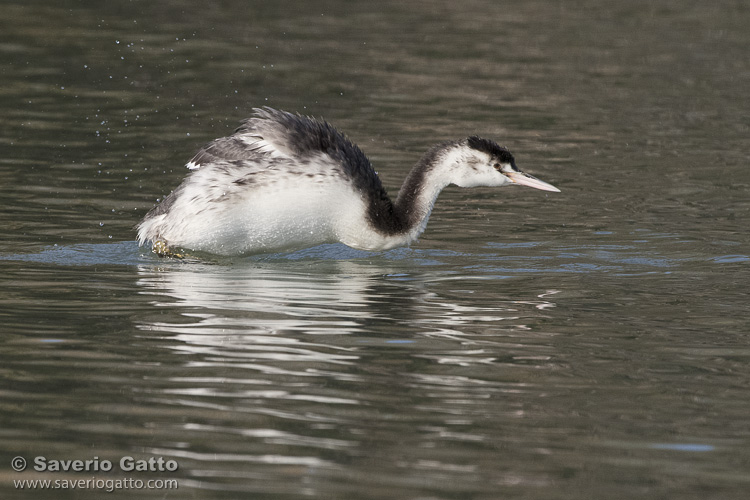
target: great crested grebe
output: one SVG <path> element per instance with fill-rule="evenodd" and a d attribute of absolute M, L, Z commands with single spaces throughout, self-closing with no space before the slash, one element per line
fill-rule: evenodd
<path fill-rule="evenodd" d="M 192 171 L 181 184 L 158 205 L 149 211 L 138 226 L 139 245 L 151 240 L 154 252 L 168 256 L 177 248 L 223 255 L 238 255 L 312 246 L 325 243 L 340 242 L 357 249 L 376 251 L 407 245 L 416 240 L 424 230 L 436 199 L 443 188 L 451 184 L 461 187 L 523 185 L 547 191 L 560 192 L 557 188 L 518 170 L 511 152 L 492 141 L 473 136 L 465 139 L 440 143 L 429 149 L 409 172 L 395 200 L 391 200 L 368 159 L 357 146 L 325 121 L 264 107 L 255 111 L 232 135 L 214 140 L 202 148 L 186 166 Z"/>

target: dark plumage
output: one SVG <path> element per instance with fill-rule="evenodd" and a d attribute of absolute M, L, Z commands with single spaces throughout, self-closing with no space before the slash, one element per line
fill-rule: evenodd
<path fill-rule="evenodd" d="M 512 166 L 517 171 L 514 158 L 508 149 L 500 146 L 493 141 L 485 139 L 476 136 L 472 136 L 467 139 L 467 144 L 472 148 L 485 153 L 492 157 L 497 159 L 498 163 L 506 163 Z"/>

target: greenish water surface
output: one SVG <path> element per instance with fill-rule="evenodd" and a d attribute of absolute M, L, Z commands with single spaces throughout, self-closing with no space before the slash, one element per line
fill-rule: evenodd
<path fill-rule="evenodd" d="M 0 29 L 0 489 L 2 498 L 391 498 L 418 499 L 745 498 L 749 485 L 750 284 L 750 124 L 745 97 L 750 86 L 750 12 L 744 3 L 562 2 L 31 2 L 4 2 Z M 413 247 L 372 254 L 331 244 L 289 253 L 200 262 L 159 259 L 135 244 L 134 224 L 187 173 L 183 165 L 203 143 L 230 132 L 254 107 L 264 105 L 325 117 L 361 146 L 393 195 L 409 168 L 432 143 L 479 133 L 510 148 L 521 168 L 561 188 L 561 194 L 524 189 L 447 189 L 441 196 L 425 233 Z M 52 460 L 109 460 L 112 471 L 40 472 L 33 467 L 37 456 Z M 121 471 L 118 462 L 125 457 L 177 461 L 177 471 Z M 176 479 L 180 489 L 97 488 L 95 482 Z M 93 487 L 19 490 L 17 480 L 92 480 Z M 23 473 L 10 467 L 14 456 L 28 461 Z"/>

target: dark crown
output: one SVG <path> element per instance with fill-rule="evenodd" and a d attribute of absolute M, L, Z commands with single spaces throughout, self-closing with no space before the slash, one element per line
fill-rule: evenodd
<path fill-rule="evenodd" d="M 472 148 L 485 153 L 496 159 L 500 162 L 514 165 L 514 158 L 508 149 L 498 145 L 496 142 L 478 137 L 479 136 L 472 136 L 467 139 L 468 146 Z"/>

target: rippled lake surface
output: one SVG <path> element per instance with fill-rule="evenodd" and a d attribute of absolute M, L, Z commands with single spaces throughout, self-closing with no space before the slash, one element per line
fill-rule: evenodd
<path fill-rule="evenodd" d="M 4 498 L 301 498 L 418 499 L 745 498 L 750 487 L 750 185 L 749 44 L 750 10 L 744 2 L 469 2 L 4 2 L 0 33 L 0 495 Z M 422 239 L 411 247 L 373 254 L 330 244 L 289 253 L 200 261 L 159 259 L 135 243 L 134 224 L 187 173 L 183 165 L 203 143 L 230 132 L 254 107 L 265 105 L 327 118 L 363 148 L 394 195 L 409 166 L 434 142 L 477 134 L 495 139 L 513 151 L 520 167 L 561 188 L 561 194 L 514 188 L 444 190 Z M 20 490 L 18 480 L 178 480 L 179 489 L 48 489 Z M 34 460 L 109 460 L 112 471 L 37 471 Z M 179 470 L 126 472 L 118 466 L 121 458 L 174 460 Z M 14 456 L 27 460 L 26 471 L 14 471 Z"/>

